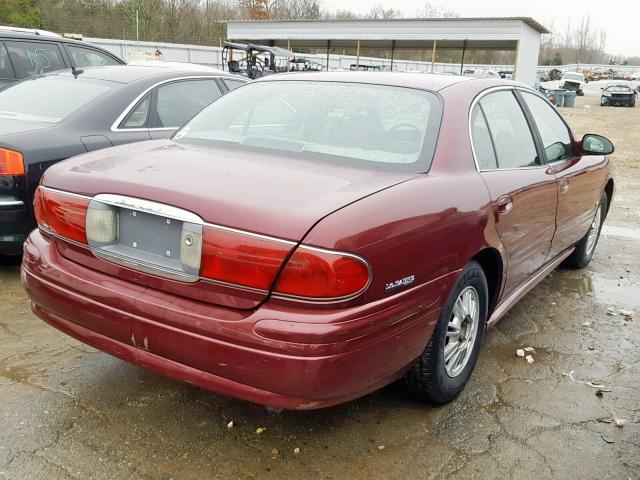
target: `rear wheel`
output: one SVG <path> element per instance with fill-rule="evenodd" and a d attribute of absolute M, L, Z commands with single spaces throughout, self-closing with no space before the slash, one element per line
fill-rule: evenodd
<path fill-rule="evenodd" d="M 426 348 L 421 356 L 405 375 L 404 383 L 411 394 L 420 400 L 436 404 L 446 403 L 457 397 L 467 382 L 475 365 L 486 326 L 488 298 L 488 290 L 486 278 L 478 262 L 472 261 L 464 268 L 446 302 L 435 330 Z"/>
<path fill-rule="evenodd" d="M 565 260 L 564 264 L 569 267 L 576 268 L 582 268 L 589 264 L 595 251 L 607 210 L 608 202 L 606 194 L 603 194 L 589 229 L 585 236 L 577 243 L 574 252 Z"/>

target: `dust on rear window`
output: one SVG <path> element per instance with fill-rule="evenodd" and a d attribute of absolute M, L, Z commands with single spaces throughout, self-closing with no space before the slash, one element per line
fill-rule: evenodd
<path fill-rule="evenodd" d="M 228 94 L 212 104 L 191 120 L 173 139 L 179 142 L 210 142 L 292 153 L 301 158 L 308 157 L 341 159 L 343 163 L 391 165 L 401 170 L 416 171 L 429 160 L 434 148 L 440 121 L 440 100 L 435 94 L 417 89 L 355 83 L 287 80 L 254 83 Z"/>
<path fill-rule="evenodd" d="M 27 121 L 50 123 L 58 123 L 72 113 L 108 91 L 114 83 L 91 79 L 77 79 L 70 77 L 53 75 L 28 79 L 12 86 L 0 92 L 0 118 L 10 118 Z"/>

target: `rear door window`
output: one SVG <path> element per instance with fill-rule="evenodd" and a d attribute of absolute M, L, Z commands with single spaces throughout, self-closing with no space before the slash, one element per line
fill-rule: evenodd
<path fill-rule="evenodd" d="M 504 90 L 489 94 L 482 98 L 480 102 L 494 145 L 499 169 L 509 169 L 538 166 L 540 163 L 532 134 L 524 114 L 513 92 L 509 90 Z"/>
<path fill-rule="evenodd" d="M 2 42 L 0 42 L 0 79 L 15 79 L 14 72 L 10 61 L 7 52 L 6 48 Z"/>
<path fill-rule="evenodd" d="M 471 124 L 472 135 L 474 151 L 479 170 L 489 170 L 497 168 L 497 161 L 490 132 L 483 113 L 478 103 L 472 111 Z"/>
<path fill-rule="evenodd" d="M 119 65 L 120 63 L 113 57 L 106 54 L 90 48 L 81 47 L 67 44 L 66 48 L 73 65 L 79 68 L 83 67 L 98 66 Z"/>
<path fill-rule="evenodd" d="M 41 42 L 15 41 L 7 41 L 5 42 L 17 79 L 26 78 L 32 76 L 59 70 L 66 68 L 59 46 L 53 43 Z"/>
<path fill-rule="evenodd" d="M 151 122 L 150 128 L 177 128 L 181 126 L 194 115 L 222 95 L 217 82 L 213 79 L 195 79 L 172 82 L 158 87 L 155 114 Z"/>

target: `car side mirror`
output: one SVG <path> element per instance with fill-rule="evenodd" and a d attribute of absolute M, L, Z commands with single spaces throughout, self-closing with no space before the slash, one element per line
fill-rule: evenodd
<path fill-rule="evenodd" d="M 595 134 L 586 134 L 583 138 L 581 144 L 583 155 L 608 155 L 614 153 L 614 144 L 608 139 L 606 137 Z"/>

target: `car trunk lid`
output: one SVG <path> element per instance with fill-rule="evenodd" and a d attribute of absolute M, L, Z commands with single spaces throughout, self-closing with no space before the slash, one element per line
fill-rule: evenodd
<path fill-rule="evenodd" d="M 43 183 L 46 187 L 93 197 L 101 194 L 139 199 L 178 208 L 201 218 L 205 223 L 282 239 L 291 250 L 319 220 L 335 211 L 374 193 L 414 177 L 416 174 L 369 170 L 303 161 L 298 158 L 284 157 L 262 152 L 177 144 L 167 139 L 123 146 L 87 154 L 54 166 L 46 172 Z M 170 250 L 169 237 L 184 240 L 184 230 L 168 224 L 169 217 L 154 219 L 136 206 L 138 218 L 120 235 L 133 243 L 137 234 L 157 255 Z M 184 294 L 202 287 L 203 282 L 211 293 L 206 299 L 216 303 L 243 308 L 253 308 L 266 298 L 268 291 L 253 292 L 248 296 L 247 290 L 227 285 L 216 285 L 201 280 L 176 288 L 177 281 L 174 277 L 160 286 L 164 289 Z M 114 273 L 109 260 L 83 259 L 75 250 L 74 260 Z M 137 271 L 131 278 L 143 281 L 154 272 L 147 272 L 126 260 L 121 266 Z M 133 224 L 143 225 L 146 234 L 132 233 Z M 160 240 L 153 238 L 156 233 L 167 237 Z"/>

